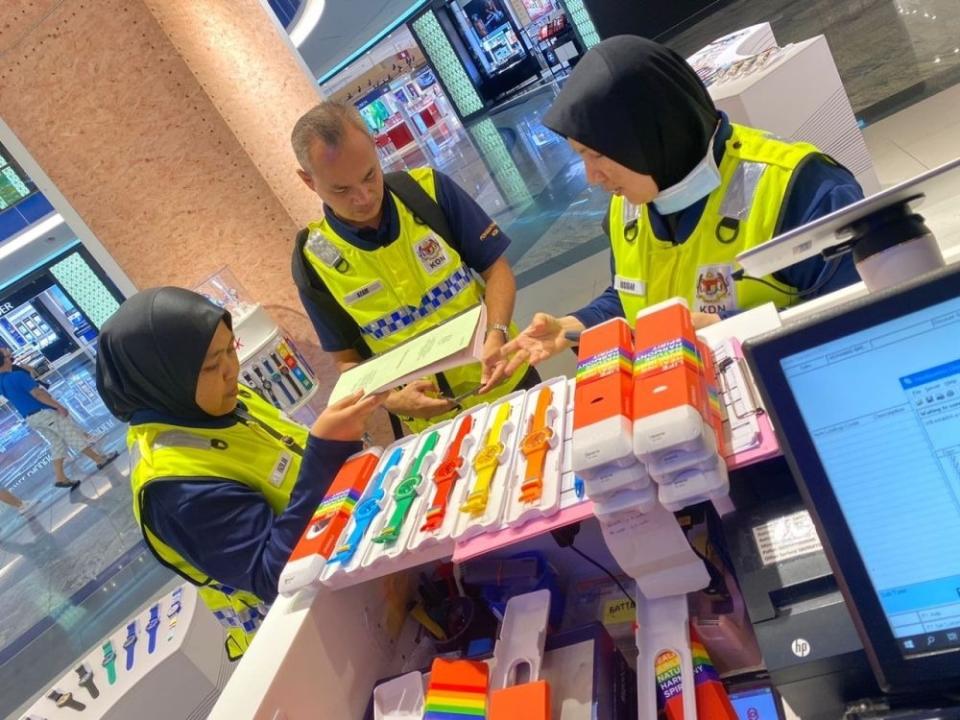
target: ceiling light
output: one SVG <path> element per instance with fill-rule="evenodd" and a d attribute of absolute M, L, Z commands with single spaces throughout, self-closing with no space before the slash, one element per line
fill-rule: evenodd
<path fill-rule="evenodd" d="M 59 213 L 56 213 L 27 228 L 22 232 L 0 245 L 0 259 L 5 258 L 26 246 L 35 240 L 48 233 L 65 221 Z"/>
<path fill-rule="evenodd" d="M 306 39 L 317 26 L 323 14 L 325 7 L 325 0 L 304 0 L 304 6 L 297 21 L 290 31 L 290 38 L 292 42 L 296 47 L 300 47 Z"/>

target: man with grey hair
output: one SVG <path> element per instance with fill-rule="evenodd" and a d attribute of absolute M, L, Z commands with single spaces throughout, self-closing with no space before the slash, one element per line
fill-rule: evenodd
<path fill-rule="evenodd" d="M 392 416 L 401 418 L 411 430 L 418 431 L 455 414 L 462 408 L 535 384 L 540 378 L 525 365 L 506 377 L 499 349 L 517 333 L 511 323 L 516 291 L 515 278 L 504 253 L 510 241 L 476 202 L 447 176 L 428 167 L 384 175 L 373 139 L 355 108 L 348 104 L 326 101 L 307 112 L 294 126 L 291 142 L 300 165 L 299 176 L 323 201 L 323 217 L 299 232 L 293 255 L 293 274 L 302 301 L 325 350 L 331 353 L 341 372 L 374 355 L 379 354 L 427 330 L 482 301 L 486 303 L 488 320 L 483 363 L 452 370 L 393 391 L 384 404 Z"/>

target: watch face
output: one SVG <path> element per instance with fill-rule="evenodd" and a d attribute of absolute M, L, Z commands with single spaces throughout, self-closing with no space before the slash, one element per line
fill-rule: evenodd
<path fill-rule="evenodd" d="M 521 449 L 524 454 L 528 455 L 548 448 L 554 433 L 551 428 L 542 428 L 532 432 L 525 436 L 521 443 Z"/>
<path fill-rule="evenodd" d="M 487 445 L 479 451 L 474 460 L 474 467 L 479 470 L 487 468 L 498 464 L 500 456 L 504 450 L 504 445 L 501 441 L 493 445 Z"/>
<path fill-rule="evenodd" d="M 459 456 L 455 458 L 443 461 L 438 467 L 434 475 L 435 482 L 445 482 L 454 479 L 459 473 L 460 469 L 463 465 L 463 458 Z"/>
<path fill-rule="evenodd" d="M 146 624 L 146 630 L 153 630 L 158 627 L 160 623 L 159 619 L 153 618 Z"/>
<path fill-rule="evenodd" d="M 417 475 L 406 478 L 396 489 L 394 492 L 395 499 L 402 500 L 415 496 L 418 487 L 421 481 L 421 476 Z"/>
<path fill-rule="evenodd" d="M 115 661 L 116 657 L 115 653 L 111 651 L 105 655 L 102 664 L 105 668 L 106 667 Z"/>
<path fill-rule="evenodd" d="M 172 618 L 176 616 L 181 610 L 182 606 L 180 601 L 176 599 L 171 605 L 171 607 L 167 614 L 168 618 Z"/>
<path fill-rule="evenodd" d="M 136 636 L 131 635 L 126 638 L 123 643 L 123 648 L 127 648 L 131 647 L 136 644 L 137 640 Z"/>
<path fill-rule="evenodd" d="M 354 511 L 354 516 L 358 521 L 362 521 L 374 516 L 379 510 L 379 498 L 372 497 L 363 501 L 357 505 Z"/>
<path fill-rule="evenodd" d="M 67 692 L 62 694 L 57 697 L 56 702 L 57 707 L 63 707 L 72 700 L 72 693 Z"/>

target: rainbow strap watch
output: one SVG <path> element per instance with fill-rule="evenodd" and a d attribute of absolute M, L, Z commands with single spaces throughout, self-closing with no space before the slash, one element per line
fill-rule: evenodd
<path fill-rule="evenodd" d="M 449 447 L 442 461 L 433 475 L 433 481 L 436 488 L 432 505 L 427 511 L 425 522 L 421 528 L 421 532 L 432 532 L 440 529 L 445 519 L 447 506 L 456 480 L 460 477 L 461 471 L 465 464 L 464 459 L 461 454 L 463 441 L 473 428 L 473 415 L 467 415 L 461 422 L 453 443 Z"/>
<path fill-rule="evenodd" d="M 482 515 L 486 509 L 489 496 L 490 487 L 501 461 L 500 459 L 505 449 L 502 439 L 503 429 L 509 419 L 512 409 L 510 402 L 505 402 L 499 408 L 492 426 L 487 433 L 484 444 L 475 457 L 473 463 L 477 477 L 474 486 L 467 499 L 461 506 L 461 512 L 469 513 L 474 516 Z"/>
<path fill-rule="evenodd" d="M 520 501 L 527 503 L 537 502 L 541 499 L 543 484 L 543 475 L 546 459 L 554 433 L 553 429 L 547 425 L 547 413 L 553 400 L 553 391 L 548 385 L 539 392 L 535 413 L 531 418 L 529 431 L 520 444 L 520 449 L 526 459 L 526 468 L 524 481 L 521 486 Z"/>
<path fill-rule="evenodd" d="M 422 466 L 425 459 L 436 447 L 440 434 L 436 431 L 432 431 L 425 439 L 423 447 L 403 481 L 394 489 L 395 510 L 387 524 L 377 536 L 373 538 L 373 542 L 383 544 L 390 544 L 395 543 L 412 505 L 418 494 L 418 490 L 422 482 Z"/>
<path fill-rule="evenodd" d="M 387 474 L 400 463 L 404 450 L 401 446 L 394 449 L 387 462 L 374 478 L 372 482 L 372 490 L 368 496 L 357 504 L 353 514 L 354 528 L 346 541 L 336 549 L 336 553 L 330 561 L 347 564 L 351 561 L 360 543 L 373 520 L 382 509 L 380 504 L 385 494 L 383 486 Z"/>

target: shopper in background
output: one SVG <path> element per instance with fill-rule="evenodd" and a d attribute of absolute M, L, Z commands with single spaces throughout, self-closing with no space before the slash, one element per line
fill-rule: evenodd
<path fill-rule="evenodd" d="M 91 440 L 83 430 L 71 417 L 68 410 L 54 398 L 38 382 L 31 373 L 14 365 L 12 353 L 8 348 L 0 348 L 0 394 L 6 397 L 32 430 L 37 432 L 49 445 L 56 478 L 55 486 L 72 490 L 80 485 L 80 481 L 72 481 L 65 475 L 64 464 L 69 448 L 82 453 L 94 462 L 99 471 L 117 457 L 117 453 L 104 455 L 94 449 Z"/>
<path fill-rule="evenodd" d="M 632 320 L 641 308 L 678 296 L 686 299 L 698 326 L 710 324 L 726 316 L 771 301 L 783 307 L 836 289 L 859 280 L 849 256 L 828 263 L 816 256 L 765 278 L 738 277 L 735 260 L 736 254 L 863 198 L 862 190 L 850 172 L 806 143 L 785 143 L 755 129 L 736 125 L 718 111 L 699 77 L 678 54 L 652 41 L 633 36 L 619 36 L 603 41 L 583 56 L 543 121 L 545 125 L 564 137 L 584 161 L 588 181 L 613 194 L 604 226 L 612 246 L 613 283 L 589 305 L 562 318 L 538 312 L 529 327 L 502 351 L 512 359 L 506 371 L 525 362 L 538 363 L 572 345 L 570 338 L 586 328 L 617 316 Z"/>
<path fill-rule="evenodd" d="M 327 408 L 308 431 L 248 389 L 238 385 L 239 364 L 230 314 L 192 291 L 169 287 L 144 291 L 128 299 L 102 328 L 97 365 L 97 387 L 108 409 L 119 419 L 130 423 L 127 440 L 130 453 L 133 511 L 147 544 L 161 563 L 199 587 L 199 594 L 227 629 L 227 651 L 232 660 L 243 655 L 268 606 L 276 597 L 279 574 L 344 460 L 363 448 L 360 439 L 367 418 L 381 402 L 383 397 L 355 395 Z"/>
<path fill-rule="evenodd" d="M 536 383 L 539 376 L 521 363 L 506 378 L 499 348 L 516 332 L 510 326 L 516 293 L 515 278 L 504 253 L 510 241 L 474 200 L 445 175 L 427 167 L 389 176 L 388 192 L 373 138 L 353 105 L 325 101 L 299 119 L 292 133 L 292 145 L 300 165 L 299 176 L 323 201 L 323 217 L 299 233 L 294 249 L 293 274 L 302 301 L 316 329 L 323 349 L 331 353 L 341 373 L 371 356 L 388 350 L 485 300 L 488 320 L 483 363 L 447 371 L 433 379 L 411 383 L 389 395 L 384 406 L 416 432 L 455 413 L 457 406 L 451 400 L 479 388 L 479 393 L 463 401 L 464 408 Z"/>

